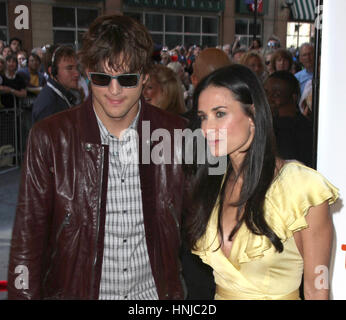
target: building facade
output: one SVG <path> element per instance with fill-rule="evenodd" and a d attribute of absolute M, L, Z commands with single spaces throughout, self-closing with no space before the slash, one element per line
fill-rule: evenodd
<path fill-rule="evenodd" d="M 193 44 L 204 46 L 212 46 L 228 44 L 232 44 L 236 38 L 240 38 L 241 44 L 249 46 L 255 34 L 264 44 L 271 35 L 275 35 L 280 39 L 282 46 L 297 46 L 303 42 L 310 41 L 313 34 L 314 10 L 314 0 L 293 0 L 293 4 L 289 5 L 287 0 L 258 0 L 259 5 L 256 17 L 256 28 L 254 23 L 255 17 L 251 0 L 80 0 L 76 1 L 64 0 L 0 0 L 0 39 L 7 41 L 14 36 L 22 39 L 24 48 L 28 50 L 48 44 L 63 43 L 73 45 L 78 49 L 81 44 L 82 36 L 90 24 L 98 15 L 117 13 L 131 16 L 143 22 L 151 33 L 155 43 L 171 48 L 177 45 L 189 46 Z"/>

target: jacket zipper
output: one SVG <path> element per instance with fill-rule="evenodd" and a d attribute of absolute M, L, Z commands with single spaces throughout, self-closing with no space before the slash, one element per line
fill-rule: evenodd
<path fill-rule="evenodd" d="M 43 287 L 44 287 L 47 280 L 48 276 L 50 273 L 53 266 L 53 261 L 56 255 L 58 248 L 58 241 L 60 237 L 61 233 L 65 227 L 67 225 L 70 223 L 70 219 L 72 214 L 69 211 L 65 216 L 63 221 L 60 226 L 56 235 L 55 243 L 55 249 L 52 254 L 50 260 L 50 265 L 45 275 L 43 282 Z"/>
<path fill-rule="evenodd" d="M 97 217 L 97 229 L 95 243 L 94 251 L 95 251 L 93 262 L 92 277 L 91 285 L 93 286 L 95 277 L 95 270 L 97 259 L 97 251 L 98 253 L 97 246 L 98 238 L 99 234 L 100 220 L 100 210 L 101 206 L 102 190 L 103 181 L 104 155 L 104 150 L 102 146 L 101 148 L 101 165 L 100 174 L 99 172 L 100 177 L 99 181 L 100 181 L 99 191 L 98 198 Z M 93 299 L 93 290 L 91 290 L 91 299 Z"/>

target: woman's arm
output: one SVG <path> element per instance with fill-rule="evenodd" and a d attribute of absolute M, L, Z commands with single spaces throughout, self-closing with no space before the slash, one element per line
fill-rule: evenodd
<path fill-rule="evenodd" d="M 3 93 L 12 94 L 20 98 L 25 98 L 27 96 L 27 92 L 26 89 L 16 90 L 10 87 L 6 86 L 0 86 L 0 91 Z"/>
<path fill-rule="evenodd" d="M 20 98 L 25 98 L 27 96 L 27 92 L 26 89 L 17 90 L 13 89 L 12 89 L 11 93 Z"/>
<path fill-rule="evenodd" d="M 311 207 L 306 217 L 306 220 L 309 227 L 300 231 L 295 233 L 295 238 L 304 260 L 304 296 L 306 300 L 327 300 L 329 297 L 329 283 L 328 279 L 329 273 L 329 266 L 332 244 L 333 229 L 331 217 L 329 213 L 329 208 L 328 201 L 325 202 L 317 206 Z"/>

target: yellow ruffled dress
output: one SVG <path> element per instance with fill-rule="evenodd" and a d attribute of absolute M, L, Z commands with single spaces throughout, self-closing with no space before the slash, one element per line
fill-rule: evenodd
<path fill-rule="evenodd" d="M 299 299 L 299 291 L 303 270 L 303 260 L 296 246 L 293 233 L 302 229 L 308 227 L 305 217 L 310 207 L 318 205 L 328 200 L 331 205 L 338 197 L 338 190 L 318 172 L 295 161 L 285 163 L 271 185 L 267 192 L 264 207 L 265 217 L 268 224 L 282 241 L 284 248 L 283 252 L 278 253 L 267 237 L 252 234 L 243 223 L 234 238 L 229 258 L 225 256 L 221 249 L 217 234 L 217 226 L 218 204 L 214 208 L 205 233 L 197 243 L 197 250 L 192 253 L 199 255 L 203 262 L 213 267 L 216 286 L 215 300 L 292 300 Z"/>

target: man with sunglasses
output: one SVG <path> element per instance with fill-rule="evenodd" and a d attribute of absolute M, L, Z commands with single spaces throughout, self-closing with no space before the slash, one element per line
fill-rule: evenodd
<path fill-rule="evenodd" d="M 179 259 L 180 239 L 180 219 L 182 207 L 184 177 L 181 166 L 173 161 L 173 155 L 160 162 L 146 161 L 147 156 L 162 142 L 151 137 L 152 132 L 161 129 L 173 137 L 174 129 L 184 129 L 186 120 L 147 104 L 140 96 L 151 65 L 153 42 L 144 26 L 129 17 L 112 15 L 100 17 L 93 22 L 85 36 L 80 58 L 90 81 L 91 93 L 87 101 L 79 106 L 57 114 L 34 125 L 30 135 L 24 164 L 11 248 L 8 281 L 8 295 L 9 299 L 168 299 L 184 299 L 184 293 Z M 125 159 L 139 159 L 139 162 L 121 161 Z M 18 274 L 18 270 L 28 271 L 22 276 Z M 173 140 L 169 148 L 178 147 Z"/>

